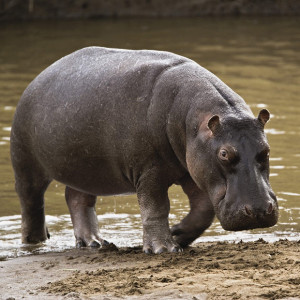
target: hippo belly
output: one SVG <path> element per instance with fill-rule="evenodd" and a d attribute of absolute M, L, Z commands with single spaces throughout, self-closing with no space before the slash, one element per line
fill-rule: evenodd
<path fill-rule="evenodd" d="M 156 155 L 147 124 L 147 115 L 152 93 L 152 89 L 158 75 L 171 65 L 180 63 L 184 58 L 170 56 L 162 53 L 154 58 L 154 65 L 149 67 L 149 60 L 153 56 L 150 51 L 141 52 L 140 64 L 135 61 L 133 68 L 132 55 L 131 51 L 118 51 L 95 47 L 85 49 L 66 57 L 55 63 L 39 75 L 26 90 L 19 104 L 15 119 L 14 134 L 30 137 L 21 146 L 26 146 L 29 152 L 34 152 L 34 158 L 41 162 L 48 176 L 72 187 L 88 193 L 100 195 L 108 195 L 136 192 L 137 177 L 150 162 L 154 160 Z"/>

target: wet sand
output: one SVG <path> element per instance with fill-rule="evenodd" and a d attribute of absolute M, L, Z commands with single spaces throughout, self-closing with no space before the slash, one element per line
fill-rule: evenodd
<path fill-rule="evenodd" d="M 98 249 L 74 249 L 59 253 L 51 253 L 21 257 L 0 262 L 0 299 L 7 299 L 114 299 L 214 299 L 300 299 L 300 241 L 294 242 L 283 240 L 273 243 L 267 243 L 261 240 L 254 242 L 232 244 L 224 242 L 212 243 L 200 243 L 188 248 L 182 253 L 166 253 L 159 255 L 147 255 L 143 253 L 140 247 L 117 249 L 113 247 Z"/>

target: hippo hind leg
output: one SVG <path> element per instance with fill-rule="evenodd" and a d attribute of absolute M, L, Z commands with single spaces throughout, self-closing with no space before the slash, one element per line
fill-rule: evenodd
<path fill-rule="evenodd" d="M 35 244 L 44 241 L 50 237 L 45 223 L 44 202 L 44 194 L 51 180 L 45 173 L 43 169 L 37 161 L 27 154 L 31 152 L 23 152 L 24 148 L 16 148 L 12 147 L 12 159 L 15 175 L 15 183 L 16 191 L 20 199 L 22 219 L 22 242 Z"/>
<path fill-rule="evenodd" d="M 76 247 L 84 247 L 88 246 L 93 247 L 100 247 L 109 244 L 108 242 L 100 237 L 100 235 L 95 207 L 96 201 L 96 196 L 81 192 L 71 188 L 67 186 L 65 192 L 65 196 L 67 204 L 69 208 L 74 229 L 74 232 L 76 240 Z"/>
<path fill-rule="evenodd" d="M 211 224 L 213 220 L 215 215 L 213 207 L 211 202 L 207 194 L 199 189 L 189 175 L 183 179 L 180 183 L 184 191 L 189 198 L 190 206 L 190 211 L 188 215 L 178 224 L 174 225 L 171 229 L 172 234 L 176 242 L 182 247 L 186 247 L 201 235 Z"/>

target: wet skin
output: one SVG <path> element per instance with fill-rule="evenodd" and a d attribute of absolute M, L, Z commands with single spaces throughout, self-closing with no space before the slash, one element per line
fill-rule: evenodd
<path fill-rule="evenodd" d="M 100 236 L 95 210 L 96 196 L 130 193 L 137 193 L 143 225 L 143 248 L 146 253 L 177 252 L 201 235 L 211 224 L 216 214 L 225 230 L 239 230 L 273 226 L 278 218 L 277 201 L 269 183 L 269 147 L 263 129 L 269 118 L 269 112 L 263 109 L 256 119 L 244 100 L 214 75 L 191 60 L 168 52 L 150 51 L 137 51 L 89 47 L 73 53 L 56 62 L 45 70 L 27 87 L 17 107 L 11 131 L 11 157 L 15 173 L 16 189 L 20 199 L 22 212 L 22 238 L 24 243 L 36 243 L 46 240 L 49 235 L 45 224 L 44 207 L 44 194 L 50 182 L 54 179 L 66 185 L 66 199 L 72 219 L 77 246 L 100 246 L 106 243 Z M 181 222 L 170 229 L 168 221 L 169 208 L 168 189 L 173 184 L 180 184 L 190 200 L 190 212 Z"/>

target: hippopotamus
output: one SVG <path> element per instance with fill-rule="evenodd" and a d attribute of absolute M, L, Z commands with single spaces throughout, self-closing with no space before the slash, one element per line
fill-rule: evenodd
<path fill-rule="evenodd" d="M 270 116 L 268 110 L 262 109 L 256 118 L 242 98 L 217 77 L 191 59 L 165 51 L 112 49 L 100 47 L 86 47 L 57 60 L 36 77 L 25 90 L 17 106 L 11 130 L 11 157 L 14 170 L 16 191 L 20 199 L 22 218 L 22 239 L 24 243 L 38 243 L 50 237 L 45 223 L 44 194 L 50 182 L 54 180 L 66 185 L 65 196 L 72 220 L 77 247 L 100 247 L 109 243 L 102 238 L 99 230 L 95 208 L 97 195 L 115 195 L 137 193 L 143 228 L 143 251 L 147 253 L 178 252 L 198 238 L 211 224 L 216 215 L 225 230 L 235 231 L 274 226 L 278 218 L 278 203 L 269 182 L 269 156 L 270 148 L 263 129 Z M 189 199 L 190 210 L 181 222 L 170 228 L 168 218 L 170 207 L 167 190 L 172 184 L 180 185 Z"/>

